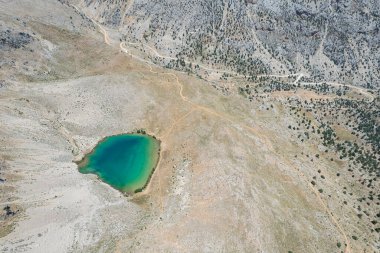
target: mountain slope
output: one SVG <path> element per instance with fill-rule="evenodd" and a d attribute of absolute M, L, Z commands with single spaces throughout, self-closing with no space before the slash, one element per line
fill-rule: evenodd
<path fill-rule="evenodd" d="M 175 1 L 170 0 L 158 1 L 110 1 L 88 0 L 86 1 L 69 1 L 80 6 L 84 11 L 109 28 L 117 29 L 123 34 L 126 41 L 148 44 L 169 56 L 184 58 L 231 69 L 245 75 L 255 75 L 268 73 L 277 74 L 304 72 L 308 73 L 313 81 L 333 81 L 367 87 L 380 87 L 380 7 L 376 1 L 331 1 L 319 2 L 302 0 L 260 1 L 243 1 L 239 0 L 229 1 L 220 0 L 214 1 L 183 0 Z"/>
<path fill-rule="evenodd" d="M 2 56 L 1 74 L 5 84 L 0 87 L 0 251 L 9 252 L 318 252 L 375 252 L 379 250 L 380 160 L 380 90 L 340 84 L 331 80 L 315 82 L 309 79 L 306 67 L 296 74 L 288 74 L 291 63 L 281 58 L 271 58 L 272 52 L 258 28 L 252 33 L 244 24 L 256 19 L 253 8 L 263 8 L 273 16 L 269 9 L 282 13 L 286 6 L 281 2 L 229 1 L 225 3 L 168 1 L 160 2 L 16 0 L 1 2 L 0 19 L 3 26 L 0 52 Z M 161 140 L 160 161 L 144 192 L 126 196 L 92 176 L 79 173 L 76 163 L 104 137 L 137 130 L 142 129 Z M 213 65 L 207 55 L 223 33 L 216 32 L 216 26 L 223 26 L 230 37 L 228 41 L 241 52 L 231 49 L 225 57 L 236 59 L 227 66 L 223 61 Z M 181 40 L 181 33 L 173 34 L 179 26 L 201 28 L 193 34 L 203 42 L 194 50 Z M 248 51 L 254 54 L 254 63 L 263 67 L 250 70 L 239 55 Z M 325 41 L 311 51 L 312 45 L 297 48 L 304 54 L 310 51 L 323 57 L 320 45 L 324 48 Z M 170 24 L 170 28 L 148 26 L 154 15 L 158 24 Z M 246 49 L 244 40 L 236 37 L 242 34 L 253 41 Z M 240 73 L 245 69 L 260 75 L 249 78 Z M 190 56 L 178 60 L 176 55 L 185 50 Z M 281 74 L 271 74 L 266 65 L 275 67 Z M 160 36 L 164 39 L 156 45 L 152 42 Z M 153 14 L 159 9 L 166 15 Z M 141 37 L 141 42 L 134 44 L 137 40 L 134 35 Z M 202 19 L 215 20 L 208 24 Z M 175 15 L 182 12 L 182 19 Z M 243 16 L 251 10 L 251 16 Z M 300 15 L 308 15 L 298 9 Z"/>

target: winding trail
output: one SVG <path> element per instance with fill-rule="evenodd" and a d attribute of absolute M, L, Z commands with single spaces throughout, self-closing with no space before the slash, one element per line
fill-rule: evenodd
<path fill-rule="evenodd" d="M 298 74 L 298 75 L 296 79 L 293 84 L 296 85 L 304 75 L 305 74 L 302 73 Z"/>
<path fill-rule="evenodd" d="M 368 102 L 373 102 L 375 98 L 375 96 L 369 92 L 364 88 L 347 84 L 342 84 L 334 82 L 300 82 L 301 85 L 314 85 L 319 86 L 317 85 L 327 84 L 331 86 L 338 87 L 336 88 L 347 86 L 345 87 L 349 87 L 351 89 L 355 90 L 359 93 L 369 98 L 371 100 Z"/>
<path fill-rule="evenodd" d="M 273 152 L 275 152 L 271 142 L 267 137 L 262 135 L 259 129 L 249 126 L 244 124 L 238 123 L 234 120 L 226 115 L 217 112 L 211 109 L 200 105 L 193 102 L 189 99 L 183 94 L 183 85 L 176 74 L 172 73 L 161 72 L 161 73 L 153 71 L 153 69 L 151 65 L 152 63 L 143 59 L 142 60 L 148 64 L 149 70 L 152 73 L 157 74 L 168 75 L 174 77 L 177 85 L 179 86 L 179 95 L 183 101 L 189 103 L 193 108 L 193 109 L 178 119 L 174 121 L 172 125 L 166 133 L 161 137 L 167 137 L 178 123 L 194 112 L 196 110 L 201 110 L 212 115 L 216 116 L 229 122 L 230 123 L 239 125 L 246 130 L 251 132 L 257 136 L 260 136 L 265 142 L 269 149 Z M 344 230 L 338 221 L 335 217 L 333 213 L 322 198 L 319 192 L 310 182 L 303 172 L 291 165 L 292 162 L 285 160 L 284 161 L 288 167 L 293 169 L 307 184 L 307 185 L 317 198 L 319 202 L 330 218 L 332 222 L 338 229 L 343 237 L 345 241 L 346 246 L 345 253 L 351 253 L 350 245 L 350 241 L 347 236 Z M 305 75 L 302 73 L 299 74 L 281 75 L 262 75 L 265 77 L 284 77 L 297 76 L 296 83 Z M 123 43 L 120 43 L 120 47 L 122 51 L 132 56 L 132 54 L 128 53 L 128 50 L 123 47 Z M 161 211 L 163 212 L 163 207 L 161 204 Z M 161 197 L 161 202 L 162 204 L 162 195 Z"/>
<path fill-rule="evenodd" d="M 111 45 L 110 39 L 107 31 L 97 22 L 92 18 L 87 15 L 83 12 L 76 6 L 71 4 L 68 5 L 71 6 L 80 14 L 82 14 L 84 15 L 90 20 L 98 27 L 100 31 L 103 35 L 104 37 L 104 41 L 107 45 Z"/>
<path fill-rule="evenodd" d="M 244 129 L 260 137 L 265 143 L 270 151 L 276 154 L 275 150 L 270 139 L 261 133 L 262 129 L 253 127 L 237 121 L 229 115 L 218 112 L 212 109 L 193 102 L 183 94 L 183 89 L 184 85 L 180 82 L 179 78 L 175 73 L 159 72 L 154 72 L 152 66 L 154 64 L 142 58 L 131 54 L 124 46 L 125 42 L 123 42 L 118 45 L 123 52 L 147 64 L 151 73 L 172 76 L 175 80 L 175 84 L 179 87 L 179 92 L 178 94 L 183 101 L 189 104 L 192 108 L 190 111 L 173 122 L 171 126 L 162 137 L 167 137 L 178 123 L 193 113 L 194 111 L 199 110 L 211 115 L 218 117 L 234 125 L 238 125 Z M 328 215 L 331 221 L 338 229 L 344 239 L 346 246 L 345 253 L 351 253 L 350 241 L 347 236 L 343 228 L 317 190 L 310 182 L 304 173 L 303 173 L 293 165 L 291 161 L 283 157 L 286 165 L 297 173 L 300 178 L 302 178 L 310 189 L 315 195 L 318 201 Z M 93 19 L 84 14 L 88 18 L 95 24 L 97 25 L 104 36 L 104 40 L 106 44 L 111 45 L 107 31 Z M 279 75 L 262 75 L 258 77 L 286 77 L 297 76 L 295 83 L 299 82 L 304 74 L 300 72 L 299 74 Z M 161 188 L 160 186 L 161 210 L 163 213 L 163 206 Z M 163 57 L 158 52 L 154 53 L 159 57 Z M 222 71 L 218 70 L 218 72 L 226 73 L 229 71 Z M 159 185 L 160 183 L 160 175 L 158 175 Z M 77 10 L 79 11 L 77 7 L 71 5 Z M 333 83 L 335 85 L 339 85 L 341 84 Z M 148 46 L 151 50 L 155 50 Z M 304 83 L 307 84 L 314 84 L 312 83 Z M 357 88 L 356 86 L 351 86 Z"/>
<path fill-rule="evenodd" d="M 341 86 L 345 86 L 357 91 L 359 93 L 369 98 L 369 102 L 372 102 L 375 98 L 375 96 L 367 91 L 365 88 L 360 87 L 346 84 L 342 84 L 334 82 L 300 82 L 303 76 L 309 76 L 309 75 L 301 72 L 300 73 L 288 74 L 281 75 L 275 74 L 267 74 L 257 75 L 254 77 L 260 78 L 260 77 L 269 78 L 271 77 L 276 78 L 284 78 L 297 77 L 293 83 L 295 85 L 299 83 L 303 85 L 316 85 L 326 84 L 337 87 Z M 155 56 L 160 58 L 172 60 L 176 60 L 179 58 L 175 58 L 168 56 L 164 56 L 160 54 L 153 48 L 147 45 L 140 43 L 123 42 L 119 45 L 121 50 L 132 57 L 150 65 L 155 65 L 154 63 L 132 54 L 128 52 L 128 50 L 125 45 L 128 44 L 132 45 L 136 45 L 140 44 L 144 47 L 146 47 L 153 52 Z M 239 74 L 235 72 L 211 68 L 195 62 L 191 62 L 186 60 L 183 61 L 187 64 L 198 65 L 202 69 L 219 73 L 229 74 L 236 77 L 252 77 L 254 76 L 248 76 Z"/>

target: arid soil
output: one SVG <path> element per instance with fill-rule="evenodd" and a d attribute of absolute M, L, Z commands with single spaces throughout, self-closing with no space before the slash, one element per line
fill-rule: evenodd
<path fill-rule="evenodd" d="M 284 83 L 299 84 L 299 75 L 281 77 L 269 76 L 250 82 L 237 76 L 225 79 L 213 78 L 214 70 L 209 70 L 209 79 L 160 67 L 150 62 L 149 57 L 121 44 L 115 30 L 108 30 L 92 20 L 91 13 L 82 14 L 79 8 L 55 1 L 16 1 L 0 1 L 3 6 L 0 11 L 1 28 L 16 36 L 14 41 L 22 41 L 20 47 L 11 47 L 9 43 L 0 49 L 2 64 L 0 70 L 2 85 L 0 89 L 0 209 L 0 251 L 5 252 L 348 252 L 376 252 L 379 248 L 377 225 L 379 184 L 371 173 L 359 170 L 346 158 L 340 158 L 334 147 L 325 147 L 317 135 L 305 134 L 300 122 L 302 116 L 314 128 L 324 115 L 307 110 L 304 104 L 290 101 L 334 100 L 341 97 L 379 106 L 377 92 L 353 88 L 341 96 L 331 92 L 323 93 L 301 86 L 296 90 L 265 91 L 270 80 L 279 80 Z M 149 184 L 143 192 L 127 197 L 92 175 L 80 174 L 74 161 L 81 159 L 98 141 L 106 136 L 129 132 L 142 129 L 162 140 L 160 160 Z M 358 143 L 369 150 L 372 144 L 362 141 L 362 135 L 355 136 L 343 125 L 332 126 L 340 137 Z M 20 39 L 19 32 L 28 33 L 34 39 Z M 362 202 L 357 200 L 369 194 L 376 199 Z M 370 187 L 363 187 L 363 178 L 371 179 Z M 358 204 L 365 213 L 363 217 L 359 217 Z"/>

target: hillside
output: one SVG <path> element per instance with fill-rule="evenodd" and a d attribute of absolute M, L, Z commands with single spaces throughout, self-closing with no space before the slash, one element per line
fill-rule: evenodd
<path fill-rule="evenodd" d="M 0 18 L 0 213 L 0 252 L 317 252 L 379 252 L 380 154 L 379 25 L 379 5 L 374 1 L 352 1 L 317 4 L 313 1 L 184 1 L 180 0 L 146 1 L 15 0 L 1 1 Z M 116 190 L 92 174 L 81 174 L 76 163 L 93 150 L 97 143 L 107 136 L 134 132 L 138 129 L 161 141 L 159 162 L 144 191 L 128 195 Z"/>
<path fill-rule="evenodd" d="M 223 69 L 233 70 L 243 75 L 252 76 L 263 74 L 284 74 L 306 72 L 312 81 L 330 81 L 365 87 L 380 87 L 380 5 L 375 1 L 330 1 L 320 2 L 304 0 L 281 1 L 239 0 L 230 1 L 220 0 L 201 1 L 197 0 L 131 1 L 109 1 L 87 0 L 85 1 L 71 1 L 106 27 L 118 30 L 123 36 L 124 41 L 137 43 L 138 47 L 149 45 L 164 55 L 197 62 Z"/>

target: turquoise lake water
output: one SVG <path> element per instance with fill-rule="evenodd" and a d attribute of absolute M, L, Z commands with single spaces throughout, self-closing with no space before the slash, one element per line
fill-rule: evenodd
<path fill-rule="evenodd" d="M 160 144 L 158 140 L 150 136 L 137 134 L 122 134 L 108 137 L 104 139 L 95 147 L 93 151 L 86 156 L 83 161 L 79 163 L 79 172 L 86 174 L 91 173 L 97 175 L 102 181 L 123 192 L 132 193 L 142 190 L 147 184 L 154 169 L 157 164 L 159 157 L 159 148 Z"/>

